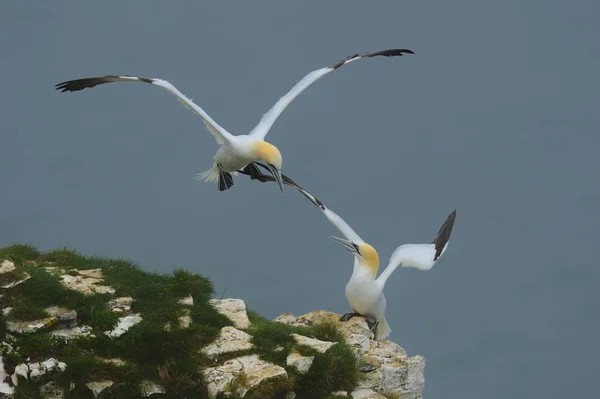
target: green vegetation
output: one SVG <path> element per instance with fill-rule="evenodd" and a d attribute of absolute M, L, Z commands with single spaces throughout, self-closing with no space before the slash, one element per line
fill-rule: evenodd
<path fill-rule="evenodd" d="M 22 361 L 34 362 L 53 357 L 67 364 L 65 372 L 52 374 L 35 383 L 30 380 L 20 383 L 15 392 L 15 398 L 39 398 L 39 385 L 53 380 L 70 398 L 94 397 L 85 384 L 91 381 L 111 380 L 115 384 L 101 394 L 103 398 L 141 398 L 140 385 L 144 379 L 153 381 L 163 386 L 167 393 L 151 397 L 180 398 L 207 398 L 207 390 L 201 370 L 216 363 L 199 352 L 201 348 L 214 341 L 223 326 L 233 325 L 229 319 L 215 310 L 209 301 L 214 292 L 211 282 L 203 276 L 181 269 L 165 274 L 146 272 L 127 260 L 82 255 L 74 251 L 63 249 L 43 253 L 29 245 L 13 245 L 0 249 L 0 260 L 8 259 L 15 263 L 15 270 L 0 275 L 0 283 L 17 281 L 27 274 L 32 277 L 25 282 L 3 291 L 0 306 L 13 308 L 4 317 L 0 312 L 0 333 L 5 337 L 7 321 L 38 320 L 49 316 L 45 309 L 50 306 L 59 306 L 77 311 L 77 324 L 91 327 L 92 335 L 66 341 L 52 337 L 47 330 L 31 333 L 13 334 L 14 339 L 3 338 L 12 348 L 5 345 L 1 350 L 6 369 L 9 373 Z M 263 359 L 286 368 L 289 377 L 272 379 L 248 392 L 244 398 L 268 399 L 283 397 L 290 391 L 296 392 L 299 398 L 325 398 L 330 392 L 341 389 L 350 390 L 356 386 L 359 374 L 357 360 L 345 343 L 336 322 L 324 322 L 304 329 L 270 321 L 249 310 L 248 315 L 252 324 L 248 330 L 255 348 L 219 356 L 219 363 L 235 357 L 256 353 Z M 60 275 L 81 276 L 79 271 L 100 269 L 103 276 L 101 284 L 114 288 L 115 294 L 86 294 L 65 287 L 60 280 Z M 103 333 L 113 329 L 122 313 L 111 310 L 108 303 L 112 298 L 134 297 L 130 313 L 142 314 L 142 320 L 117 339 Z M 286 358 L 293 351 L 308 356 L 315 356 L 313 366 L 308 373 L 301 375 L 286 365 Z M 325 353 L 319 353 L 311 348 L 298 345 L 291 337 L 292 333 L 338 343 Z M 188 328 L 180 328 L 178 318 L 187 314 L 194 321 Z M 187 306 L 177 302 L 188 295 L 193 296 L 193 306 Z M 243 374 L 230 385 L 231 392 L 243 382 Z M 111 357 L 121 359 L 126 365 L 110 362 Z"/>

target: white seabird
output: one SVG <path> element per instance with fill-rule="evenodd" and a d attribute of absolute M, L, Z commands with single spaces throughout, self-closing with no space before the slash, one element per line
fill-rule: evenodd
<path fill-rule="evenodd" d="M 196 176 L 196 178 L 218 183 L 218 190 L 223 191 L 229 189 L 234 185 L 232 174 L 246 167 L 249 175 L 257 169 L 252 163 L 260 160 L 264 160 L 283 193 L 283 185 L 281 173 L 282 163 L 282 157 L 278 148 L 263 140 L 278 117 L 291 102 L 295 98 L 310 85 L 325 75 L 348 63 L 363 58 L 368 58 L 378 56 L 401 56 L 405 54 L 415 54 L 409 49 L 389 49 L 382 51 L 352 55 L 331 66 L 312 71 L 305 76 L 267 112 L 248 135 L 234 135 L 230 133 L 213 120 L 204 110 L 183 94 L 177 88 L 167 81 L 162 79 L 138 77 L 125 75 L 113 75 L 72 80 L 57 84 L 55 88 L 63 92 L 72 92 L 94 87 L 102 84 L 116 82 L 139 82 L 148 83 L 162 88 L 171 94 L 177 97 L 182 104 L 203 118 L 203 122 L 215 138 L 220 147 L 214 157 L 214 163 L 212 168 Z"/>

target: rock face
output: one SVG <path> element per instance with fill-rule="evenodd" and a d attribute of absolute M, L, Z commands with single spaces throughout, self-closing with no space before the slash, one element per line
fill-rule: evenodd
<path fill-rule="evenodd" d="M 284 368 L 262 360 L 256 355 L 250 355 L 236 358 L 226 362 L 221 366 L 209 368 L 204 371 L 205 379 L 207 383 L 209 396 L 212 399 L 216 398 L 218 392 L 226 392 L 230 389 L 236 392 L 242 397 L 251 389 L 266 381 L 279 377 L 283 378 L 287 378 L 287 373 Z M 234 379 L 239 379 L 240 383 L 236 385 Z"/>
<path fill-rule="evenodd" d="M 421 399 L 424 385 L 425 358 L 421 356 L 408 357 L 403 348 L 388 340 L 374 341 L 364 319 L 356 317 L 347 322 L 339 322 L 340 314 L 324 311 L 316 311 L 298 317 L 287 313 L 271 321 L 261 320 L 252 324 L 246 312 L 245 303 L 239 299 L 211 299 L 209 309 L 216 315 L 215 309 L 231 321 L 216 334 L 216 328 L 202 347 L 193 347 L 195 356 L 201 358 L 195 378 L 203 379 L 210 398 L 233 396 L 269 397 L 270 389 L 279 389 L 287 398 L 306 397 L 306 392 L 294 385 L 299 380 L 325 374 L 332 356 L 339 356 L 340 351 L 345 351 L 346 357 L 337 358 L 352 364 L 353 372 L 362 376 L 356 386 L 356 378 L 345 391 L 327 392 L 339 396 L 358 399 L 379 399 L 386 398 Z M 157 319 L 148 317 L 137 307 L 143 299 L 126 296 L 105 284 L 102 269 L 68 270 L 54 265 L 43 267 L 66 288 L 84 293 L 78 298 L 102 298 L 103 312 L 99 315 L 112 321 L 100 328 L 91 321 L 91 315 L 73 303 L 83 316 L 65 306 L 42 306 L 37 309 L 36 320 L 20 321 L 10 317 L 23 313 L 17 301 L 5 301 L 11 291 L 17 294 L 31 278 L 10 261 L 0 259 L 0 275 L 10 276 L 0 293 L 4 297 L 2 317 L 7 331 L 0 346 L 0 398 L 23 397 L 19 390 L 31 383 L 35 384 L 44 398 L 60 399 L 68 385 L 61 385 L 61 377 L 74 372 L 66 363 L 69 359 L 61 350 L 78 342 L 88 343 L 93 338 L 124 342 Z M 121 355 L 113 352 L 87 354 L 96 362 L 117 369 L 114 375 L 97 374 L 95 378 L 80 380 L 80 386 L 69 388 L 88 392 L 84 395 L 100 398 L 112 395 L 119 389 L 118 375 L 138 366 L 131 358 L 122 355 L 125 360 L 110 357 Z M 194 298 L 181 289 L 171 298 L 177 317 L 170 318 L 171 323 L 158 319 L 158 325 L 177 335 L 197 331 L 193 329 L 206 314 L 198 312 Z M 166 371 L 140 377 L 133 385 L 139 397 L 185 397 L 173 394 L 173 389 L 187 382 L 189 368 L 181 375 L 175 370 L 173 375 Z M 22 343 L 48 345 L 52 353 L 30 358 L 18 352 Z M 324 322 L 337 327 L 337 343 L 315 338 L 332 337 L 311 328 Z M 207 312 L 206 295 L 201 310 Z M 37 337 L 31 342 L 19 337 Z M 279 323 L 301 328 L 288 328 L 275 323 Z M 353 357 L 359 359 L 357 372 Z M 202 295 L 197 295 L 196 302 L 202 301 Z M 348 385 L 338 384 L 334 390 Z M 150 346 L 151 356 L 155 347 Z M 72 306 L 65 301 L 62 305 Z"/>
<path fill-rule="evenodd" d="M 346 341 L 353 349 L 360 360 L 360 369 L 363 379 L 358 388 L 352 393 L 352 398 L 383 398 L 382 393 L 390 394 L 399 393 L 403 399 L 421 399 L 424 386 L 424 378 L 425 358 L 421 356 L 408 357 L 405 351 L 398 345 L 388 340 L 375 341 L 370 339 L 371 334 L 364 318 L 356 317 L 345 323 L 339 322 Z M 309 327 L 323 320 L 338 321 L 341 315 L 325 311 L 316 311 L 297 317 L 287 313 L 278 317 L 273 321 L 300 327 Z"/>

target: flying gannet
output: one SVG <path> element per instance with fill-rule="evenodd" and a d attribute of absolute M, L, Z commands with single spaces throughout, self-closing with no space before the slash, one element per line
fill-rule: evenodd
<path fill-rule="evenodd" d="M 219 191 L 227 190 L 234 185 L 232 174 L 250 165 L 255 161 L 264 160 L 279 185 L 280 189 L 283 193 L 283 185 L 281 173 L 282 163 L 282 157 L 278 148 L 263 140 L 278 117 L 291 102 L 295 98 L 310 85 L 328 73 L 337 69 L 346 64 L 359 59 L 380 56 L 401 56 L 405 54 L 415 54 L 409 49 L 390 49 L 382 51 L 352 55 L 331 66 L 312 71 L 302 78 L 291 90 L 278 100 L 270 110 L 264 114 L 258 124 L 246 135 L 233 135 L 218 124 L 201 108 L 169 82 L 162 79 L 138 77 L 126 75 L 113 75 L 72 80 L 56 84 L 55 89 L 64 92 L 72 92 L 94 87 L 102 84 L 116 82 L 139 82 L 148 83 L 162 88 L 176 97 L 185 106 L 203 118 L 203 122 L 220 146 L 214 157 L 214 163 L 212 168 L 195 176 L 199 180 L 217 182 Z M 258 169 L 253 165 L 252 170 Z"/>
<path fill-rule="evenodd" d="M 343 315 L 339 320 L 345 322 L 356 316 L 364 317 L 376 340 L 385 339 L 391 331 L 385 317 L 386 301 L 383 291 L 387 279 L 398 266 L 415 268 L 423 271 L 431 269 L 447 249 L 456 216 L 456 210 L 452 211 L 439 230 L 437 235 L 431 243 L 423 244 L 405 244 L 400 246 L 392 253 L 387 268 L 377 277 L 379 266 L 379 256 L 374 247 L 367 243 L 339 216 L 326 207 L 322 201 L 289 179 L 287 184 L 296 188 L 314 204 L 320 208 L 329 220 L 347 238 L 330 237 L 352 253 L 355 257 L 353 273 L 345 288 L 346 297 L 353 311 Z M 273 177 L 266 175 L 255 177 L 261 181 L 273 181 Z"/>

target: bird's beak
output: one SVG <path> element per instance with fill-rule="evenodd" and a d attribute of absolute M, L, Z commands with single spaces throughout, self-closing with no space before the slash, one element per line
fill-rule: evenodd
<path fill-rule="evenodd" d="M 283 193 L 283 183 L 281 171 L 278 169 L 273 165 L 268 163 L 267 165 L 271 173 L 276 180 L 282 193 Z"/>
<path fill-rule="evenodd" d="M 332 237 L 329 238 L 347 248 L 346 249 L 353 253 L 357 253 L 357 251 L 355 247 L 353 242 L 348 240 L 332 236 Z"/>

